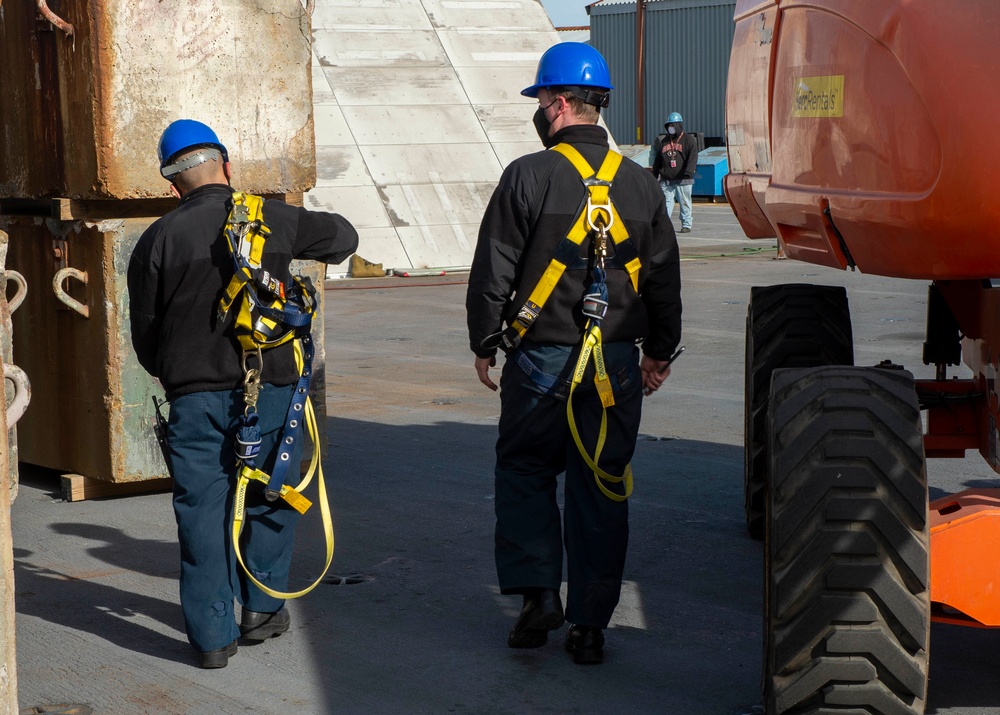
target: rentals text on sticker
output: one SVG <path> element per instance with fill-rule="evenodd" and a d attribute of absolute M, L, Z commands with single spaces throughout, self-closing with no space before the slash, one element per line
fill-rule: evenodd
<path fill-rule="evenodd" d="M 793 95 L 792 117 L 843 117 L 843 101 L 844 75 L 833 76 L 807 77 L 796 79 Z"/>

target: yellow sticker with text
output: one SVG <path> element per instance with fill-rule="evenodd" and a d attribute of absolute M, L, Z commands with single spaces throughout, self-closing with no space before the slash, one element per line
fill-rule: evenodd
<path fill-rule="evenodd" d="M 844 75 L 834 75 L 832 76 L 804 77 L 796 79 L 793 95 L 792 117 L 843 117 Z"/>

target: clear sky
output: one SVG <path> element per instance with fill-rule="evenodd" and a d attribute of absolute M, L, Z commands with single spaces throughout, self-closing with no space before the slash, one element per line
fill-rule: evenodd
<path fill-rule="evenodd" d="M 586 12 L 585 7 L 595 0 L 540 0 L 555 27 L 580 26 L 589 26 L 589 17 Z"/>

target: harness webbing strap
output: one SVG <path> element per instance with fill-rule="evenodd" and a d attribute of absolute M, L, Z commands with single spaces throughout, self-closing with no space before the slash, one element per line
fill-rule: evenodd
<path fill-rule="evenodd" d="M 305 595 L 315 588 L 325 576 L 332 561 L 335 545 L 332 520 L 318 446 L 318 431 L 313 407 L 307 390 L 303 408 L 295 413 L 303 413 L 298 419 L 305 419 L 305 426 L 314 443 L 312 458 L 305 477 L 294 488 L 286 484 L 281 486 L 280 497 L 302 514 L 311 506 L 311 502 L 301 493 L 310 483 L 314 475 L 317 475 L 318 496 L 326 545 L 326 560 L 321 573 L 312 584 L 301 590 L 293 592 L 283 592 L 272 589 L 261 583 L 245 564 L 240 547 L 240 537 L 245 517 L 245 497 L 247 486 L 251 480 L 262 481 L 266 486 L 271 478 L 261 470 L 244 465 L 238 474 L 231 535 L 235 554 L 239 563 L 250 580 L 267 595 L 280 599 L 294 599 Z M 303 353 L 295 342 L 295 356 L 300 372 L 305 373 Z"/>
<path fill-rule="evenodd" d="M 225 228 L 225 233 L 235 264 L 236 269 L 220 301 L 219 312 L 220 321 L 225 319 L 233 303 L 247 283 L 255 278 L 260 268 L 265 243 L 270 234 L 270 230 L 263 220 L 263 198 L 255 195 L 242 192 L 233 192 L 233 206 Z"/>
<path fill-rule="evenodd" d="M 334 543 L 332 525 L 320 461 L 319 436 L 309 395 L 314 349 L 309 329 L 317 304 L 311 281 L 294 276 L 289 288 L 262 267 L 265 244 L 271 232 L 264 220 L 262 197 L 235 191 L 224 231 L 234 264 L 234 273 L 219 303 L 218 320 L 223 322 L 239 299 L 233 330 L 243 350 L 243 368 L 245 372 L 244 396 L 245 408 L 236 442 L 239 465 L 232 526 L 233 545 L 238 561 L 251 581 L 265 593 L 279 599 L 297 598 L 309 592 L 321 581 L 332 560 Z M 250 481 L 263 482 L 266 500 L 271 501 L 281 498 L 300 513 L 305 513 L 312 503 L 300 493 L 318 472 L 319 498 L 327 547 L 326 565 L 318 579 L 308 588 L 292 593 L 284 593 L 268 588 L 257 580 L 244 563 L 239 543 L 239 539 L 245 517 L 245 492 Z M 281 345 L 292 340 L 299 377 L 286 416 L 273 472 L 271 476 L 257 467 L 255 461 L 260 442 L 256 405 L 263 365 L 263 350 Z M 295 488 L 286 484 L 294 445 L 303 436 L 304 427 L 313 443 L 313 455 L 306 477 Z M 256 354 L 257 368 L 248 368 L 247 357 Z"/>
<path fill-rule="evenodd" d="M 633 484 L 631 464 L 627 464 L 621 476 L 612 475 L 597 465 L 607 437 L 607 409 L 615 404 L 613 389 L 603 357 L 601 323 L 604 311 L 589 313 L 581 348 L 566 401 L 567 418 L 578 452 L 594 474 L 596 484 L 604 495 L 615 501 L 625 501 L 632 492 Z M 593 231 L 597 231 L 601 242 L 601 253 L 594 271 L 595 279 L 587 297 L 607 307 L 607 291 L 605 283 L 604 257 L 608 247 L 602 243 L 610 236 L 617 252 L 624 251 L 624 265 L 634 288 L 638 293 L 638 272 L 641 265 L 630 237 L 609 196 L 612 181 L 622 161 L 622 156 L 610 150 L 595 175 L 583 156 L 573 147 L 566 143 L 552 148 L 570 160 L 580 175 L 588 191 L 586 208 L 579 215 L 567 238 L 580 242 Z M 573 392 L 583 379 L 592 355 L 595 367 L 595 384 L 602 406 L 602 418 L 593 458 L 584 445 L 578 430 L 572 405 Z M 624 482 L 624 493 L 619 494 L 606 487 L 604 481 L 614 484 Z"/>
<path fill-rule="evenodd" d="M 580 245 L 599 224 L 607 227 L 616 247 L 624 248 L 624 268 L 628 273 L 634 289 L 638 293 L 638 273 L 641 266 L 633 243 L 609 196 L 610 188 L 623 159 L 622 154 L 609 150 L 597 172 L 573 145 L 561 143 L 551 149 L 567 158 L 577 171 L 587 190 L 583 206 L 566 237 L 559 244 L 552 259 L 521 309 L 509 327 L 517 336 L 517 343 L 525 335 L 535 321 L 567 267 L 576 259 Z"/>
<path fill-rule="evenodd" d="M 607 374 L 603 356 L 600 326 L 589 320 L 583 344 L 574 372 L 566 402 L 567 420 L 579 454 L 594 474 L 597 486 L 604 495 L 615 501 L 625 501 L 633 492 L 633 476 L 631 463 L 627 464 L 622 475 L 616 476 L 599 467 L 598 463 L 607 435 L 607 408 L 614 405 L 613 389 Z M 575 389 L 581 384 L 591 355 L 594 357 L 596 371 L 595 382 L 602 404 L 602 418 L 594 453 L 592 457 L 584 445 L 577 426 L 572 406 L 572 399 Z M 615 484 L 624 482 L 624 494 L 618 494 L 605 486 L 604 481 Z"/>
<path fill-rule="evenodd" d="M 309 396 L 314 350 L 310 334 L 304 334 L 300 343 L 296 343 L 296 348 L 300 347 L 303 355 L 301 372 L 286 415 L 285 425 L 281 437 L 281 442 L 273 471 L 267 483 L 266 494 L 270 501 L 278 498 L 285 483 L 295 443 L 303 432 L 304 413 L 305 403 Z"/>

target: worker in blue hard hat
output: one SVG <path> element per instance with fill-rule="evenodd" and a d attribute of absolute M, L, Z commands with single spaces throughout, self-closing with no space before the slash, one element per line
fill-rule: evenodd
<path fill-rule="evenodd" d="M 658 135 L 652 145 L 652 160 L 651 171 L 659 182 L 664 196 L 668 217 L 672 212 L 674 204 L 678 202 L 681 225 L 680 233 L 689 233 L 693 226 L 692 194 L 697 166 L 699 150 L 696 138 L 684 131 L 683 118 L 679 112 L 670 112 L 664 125 L 665 133 Z"/>
<path fill-rule="evenodd" d="M 181 119 L 173 122 L 164 130 L 158 143 L 158 157 L 160 161 L 160 173 L 166 179 L 173 182 L 174 178 L 201 164 L 212 161 L 220 165 L 229 181 L 228 152 L 215 133 L 210 127 L 196 120 Z M 176 196 L 180 197 L 176 186 L 172 182 L 171 188 Z M 185 180 L 192 176 L 186 173 Z"/>
<path fill-rule="evenodd" d="M 590 45 L 567 42 L 550 47 L 539 60 L 535 81 L 521 93 L 538 101 L 533 123 L 546 150 L 519 157 L 506 168 L 483 216 L 466 294 L 467 319 L 477 378 L 490 389 L 498 389 L 490 374 L 499 349 L 507 355 L 500 378 L 500 414 L 495 467 L 495 558 L 501 594 L 522 596 L 521 612 L 506 639 L 510 648 L 537 648 L 546 644 L 549 632 L 571 623 L 565 646 L 579 665 L 603 662 L 606 629 L 619 600 L 628 536 L 628 496 L 632 483 L 630 461 L 635 447 L 644 396 L 661 387 L 680 338 L 681 316 L 679 263 L 676 238 L 656 182 L 650 174 L 609 148 L 608 135 L 597 123 L 613 88 L 606 59 Z M 565 472 L 565 509 L 562 515 L 557 500 L 557 476 Z M 567 599 L 564 611 L 560 595 L 564 547 L 567 563 Z"/>
<path fill-rule="evenodd" d="M 196 120 L 179 119 L 164 129 L 158 147 L 160 170 L 179 202 L 178 207 L 153 223 L 140 238 L 132 254 L 127 273 L 132 343 L 141 366 L 159 381 L 170 403 L 167 437 L 168 466 L 174 481 L 173 503 L 181 552 L 180 597 L 188 639 L 199 655 L 201 668 L 222 668 L 237 651 L 237 638 L 260 641 L 287 631 L 291 622 L 283 601 L 262 591 L 237 567 L 231 535 L 236 459 L 234 430 L 239 416 L 245 414 L 246 354 L 234 332 L 234 321 L 220 315 L 219 304 L 236 270 L 225 232 L 236 197 L 230 185 L 231 173 L 227 149 L 210 127 Z M 268 289 L 257 287 L 258 295 L 270 305 L 294 285 L 288 265 L 293 258 L 339 263 L 355 251 L 359 238 L 353 226 L 341 215 L 310 211 L 275 200 L 263 200 L 261 220 L 271 231 L 261 250 L 259 276 L 266 276 Z M 298 512 L 282 501 L 268 502 L 261 491 L 248 492 L 242 554 L 257 580 L 276 592 L 286 589 Z M 290 341 L 253 356 L 261 388 L 255 410 L 259 418 L 258 466 L 270 475 L 277 456 L 279 442 L 300 376 Z M 298 466 L 302 440 L 298 441 L 288 460 Z M 234 598 L 243 606 L 239 622 L 234 611 Z"/>

